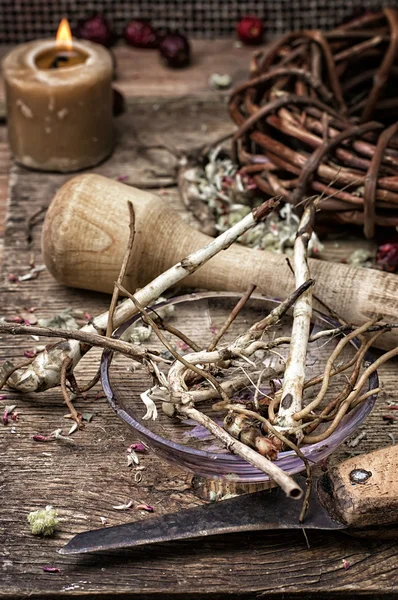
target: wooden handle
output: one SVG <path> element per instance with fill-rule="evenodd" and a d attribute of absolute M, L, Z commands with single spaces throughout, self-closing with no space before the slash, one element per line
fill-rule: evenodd
<path fill-rule="evenodd" d="M 390 524 L 396 524 L 398 520 L 398 483 L 397 479 L 398 467 L 398 444 L 350 459 L 333 469 L 321 479 L 319 489 L 319 497 L 331 516 L 351 527 L 357 528 Z"/>
<path fill-rule="evenodd" d="M 136 218 L 136 235 L 130 263 L 124 284 L 131 291 L 143 286 L 160 273 L 208 242 L 210 238 L 190 227 L 159 198 L 151 194 L 94 174 L 84 174 L 69 180 L 57 193 L 47 213 L 43 233 L 43 253 L 46 266 L 56 279 L 66 285 L 110 293 L 118 276 L 129 233 L 127 202 L 133 202 Z M 386 321 L 398 321 L 398 277 L 393 274 L 311 259 L 310 264 L 311 272 L 316 281 L 316 291 L 322 300 L 349 322 L 362 323 L 377 314 L 384 314 Z M 293 290 L 294 280 L 283 256 L 263 251 L 249 249 L 236 244 L 212 259 L 195 273 L 184 280 L 182 285 L 213 290 L 243 291 L 254 282 L 261 292 L 272 297 L 284 298 Z M 381 336 L 380 347 L 391 348 L 398 345 L 398 329 Z"/>

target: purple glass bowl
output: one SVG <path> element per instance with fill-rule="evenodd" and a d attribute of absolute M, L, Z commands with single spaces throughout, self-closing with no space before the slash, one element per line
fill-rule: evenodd
<path fill-rule="evenodd" d="M 243 483 L 266 482 L 269 478 L 265 474 L 235 455 L 221 448 L 213 449 L 215 440 L 210 436 L 202 440 L 203 431 L 196 437 L 191 434 L 196 430 L 192 424 L 179 420 L 173 432 L 173 426 L 169 425 L 172 420 L 159 411 L 160 422 L 141 420 L 145 410 L 139 395 L 151 385 L 150 379 L 146 383 L 139 372 L 133 375 L 130 371 L 131 360 L 117 355 L 123 361 L 117 370 L 114 365 L 116 360 L 112 352 L 105 350 L 102 355 L 101 368 L 102 385 L 107 398 L 112 408 L 135 432 L 137 437 L 145 441 L 157 453 L 167 460 L 178 464 L 185 469 L 206 478 L 224 478 Z M 204 292 L 177 297 L 156 306 L 174 305 L 184 325 L 190 325 L 189 315 L 192 315 L 192 304 L 195 303 L 195 315 L 205 323 L 215 315 L 220 325 L 241 296 L 237 293 L 221 292 Z M 375 393 L 346 415 L 334 432 L 324 441 L 302 447 L 303 454 L 314 464 L 322 461 L 355 432 L 373 408 L 376 398 Z M 279 301 L 259 296 L 253 296 L 240 314 L 241 322 L 233 332 L 227 332 L 231 340 L 239 333 L 245 331 L 249 325 L 277 305 Z M 304 469 L 303 461 L 292 451 L 280 452 L 276 464 L 290 474 L 298 473 Z M 334 320 L 314 310 L 313 325 L 318 330 L 337 326 Z M 135 316 L 115 331 L 114 338 L 120 338 L 127 329 L 141 317 Z M 378 376 L 376 371 L 370 377 L 363 391 L 378 388 Z M 211 339 L 213 327 L 203 326 L 204 335 L 203 346 Z M 369 364 L 373 362 L 372 356 L 368 353 L 363 360 Z M 156 347 L 153 333 L 147 347 Z M 358 341 L 354 340 L 351 349 L 351 354 L 358 346 Z M 175 324 L 188 335 L 191 332 Z M 197 324 L 192 324 L 192 328 L 198 328 Z M 320 362 L 316 357 L 313 364 Z"/>

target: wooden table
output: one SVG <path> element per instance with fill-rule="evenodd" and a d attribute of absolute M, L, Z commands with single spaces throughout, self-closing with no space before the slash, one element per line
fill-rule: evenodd
<path fill-rule="evenodd" d="M 96 414 L 84 431 L 74 434 L 72 443 L 34 443 L 32 434 L 50 432 L 62 426 L 67 430 L 63 416 L 66 411 L 58 390 L 23 397 L 7 390 L 5 403 L 17 404 L 20 420 L 7 427 L 0 426 L 0 448 L 3 457 L 0 468 L 0 485 L 2 504 L 0 524 L 0 598 L 20 599 L 24 598 L 51 599 L 67 597 L 101 600 L 136 598 L 252 598 L 266 596 L 274 598 L 328 598 L 365 596 L 369 598 L 395 598 L 398 582 L 396 567 L 397 546 L 394 542 L 360 541 L 335 533 L 310 533 L 308 550 L 302 533 L 273 532 L 206 539 L 193 543 L 171 543 L 128 552 L 96 556 L 62 557 L 55 552 L 77 532 L 101 526 L 101 517 L 110 525 L 150 517 L 136 510 L 120 512 L 111 508 L 130 499 L 154 505 L 156 515 L 185 508 L 198 503 L 190 487 L 190 475 L 165 463 L 150 452 L 141 458 L 143 481 L 136 484 L 126 461 L 126 448 L 136 438 L 113 413 L 103 398 L 95 399 L 97 389 L 76 404 L 80 411 Z M 224 112 L 223 93 L 208 90 L 208 77 L 213 72 L 230 73 L 235 83 L 247 77 L 250 50 L 237 47 L 229 40 L 194 43 L 194 67 L 184 71 L 170 71 L 161 66 L 155 52 L 138 52 L 123 46 L 116 49 L 118 68 L 117 86 L 129 99 L 129 113 L 118 123 L 120 131 L 132 126 L 140 140 L 171 138 L 182 148 L 231 126 Z M 29 172 L 10 164 L 3 125 L 0 130 L 0 233 L 5 236 L 2 288 L 0 292 L 1 314 L 18 315 L 26 306 L 37 306 L 35 316 L 48 316 L 68 306 L 94 313 L 107 307 L 109 300 L 106 296 L 64 289 L 43 272 L 37 280 L 17 285 L 8 282 L 8 272 L 22 272 L 33 250 L 37 261 L 40 256 L 40 230 L 35 228 L 32 248 L 26 242 L 26 221 L 40 205 L 50 200 L 56 176 Z M 379 396 L 378 405 L 363 428 L 367 434 L 357 447 L 342 446 L 334 460 L 391 444 L 398 427 L 384 422 L 381 416 L 388 411 L 387 402 L 396 396 L 396 361 L 379 370 L 384 391 Z M 59 533 L 53 538 L 41 539 L 30 534 L 26 519 L 28 512 L 52 503 L 57 509 L 61 520 Z M 0 358 L 21 358 L 24 351 L 36 342 L 2 336 L 0 340 Z M 171 121 L 187 101 L 191 109 L 195 126 L 191 131 L 167 130 L 168 110 Z M 324 258 L 338 260 L 347 256 L 358 243 L 358 239 L 327 241 Z M 131 182 L 139 176 L 144 181 L 148 165 L 135 155 L 126 153 L 125 168 Z M 87 379 L 95 372 L 100 353 L 93 351 L 79 370 L 80 376 Z M 187 218 L 174 189 L 161 192 Z M 111 160 L 98 170 L 110 176 L 122 175 Z M 61 573 L 51 574 L 42 571 L 44 565 L 58 566 Z M 4 228 L 8 183 L 10 192 L 7 224 Z M 68 178 L 59 175 L 59 185 Z M 162 158 L 162 167 L 168 167 L 166 159 Z"/>

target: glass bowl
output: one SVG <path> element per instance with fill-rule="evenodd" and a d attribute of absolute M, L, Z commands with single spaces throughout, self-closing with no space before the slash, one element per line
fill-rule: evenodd
<path fill-rule="evenodd" d="M 101 373 L 103 389 L 112 408 L 134 431 L 137 438 L 143 440 L 157 453 L 167 460 L 177 463 L 183 468 L 205 478 L 224 478 L 243 483 L 255 483 L 268 481 L 268 476 L 237 456 L 226 450 L 207 430 L 193 422 L 167 417 L 160 408 L 157 420 L 143 420 L 146 409 L 140 397 L 141 393 L 154 384 L 145 370 L 132 366 L 132 360 L 106 350 L 102 354 Z M 221 326 L 241 295 L 230 292 L 204 292 L 177 297 L 156 306 L 174 306 L 174 314 L 169 322 L 203 347 L 209 343 L 217 329 Z M 325 441 L 302 446 L 302 452 L 313 464 L 322 461 L 349 437 L 361 424 L 373 408 L 377 394 L 370 396 L 344 417 L 335 431 Z M 279 304 L 278 300 L 255 295 L 249 300 L 221 342 L 231 342 L 236 336 L 245 332 L 251 324 L 258 320 Z M 341 337 L 337 337 L 325 343 L 325 338 L 309 345 L 307 368 L 308 376 L 322 374 L 327 358 Z M 280 452 L 276 464 L 291 475 L 304 469 L 303 461 L 292 451 Z M 314 310 L 311 333 L 336 326 L 335 320 Z M 330 393 L 335 396 L 346 381 L 345 371 L 331 379 Z M 140 316 L 135 316 L 115 331 L 114 337 L 119 338 L 126 335 L 126 330 L 139 324 Z M 292 320 L 288 312 L 278 327 L 277 335 L 288 335 Z M 221 423 L 223 416 L 211 410 L 214 400 L 199 405 L 200 410 L 210 415 Z M 179 352 L 186 353 L 190 351 L 179 339 L 166 332 L 166 336 Z M 341 356 L 341 360 L 349 360 L 358 346 L 358 340 L 346 345 L 345 351 Z M 153 332 L 151 338 L 141 346 L 165 351 Z M 277 348 L 277 353 L 264 360 L 280 362 L 287 352 L 287 346 Z M 377 372 L 371 375 L 363 392 L 379 387 Z M 369 364 L 374 360 L 368 353 L 363 360 Z M 245 391 L 253 395 L 254 389 Z"/>

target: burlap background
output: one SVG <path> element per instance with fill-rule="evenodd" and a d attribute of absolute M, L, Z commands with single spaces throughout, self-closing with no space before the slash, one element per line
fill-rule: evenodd
<path fill-rule="evenodd" d="M 15 43 L 54 35 L 61 17 L 67 16 L 73 28 L 83 18 L 94 12 L 104 12 L 112 22 L 116 31 L 120 33 L 128 20 L 134 17 L 150 18 L 156 26 L 178 28 L 193 37 L 212 38 L 230 35 L 234 30 L 236 21 L 242 16 L 248 14 L 256 14 L 264 19 L 267 37 L 274 36 L 293 29 L 314 28 L 330 28 L 347 18 L 366 10 L 374 10 L 383 5 L 398 6 L 398 0 L 297 0 L 131 0 L 90 0 L 86 2 L 75 0 L 0 0 L 0 43 Z"/>

